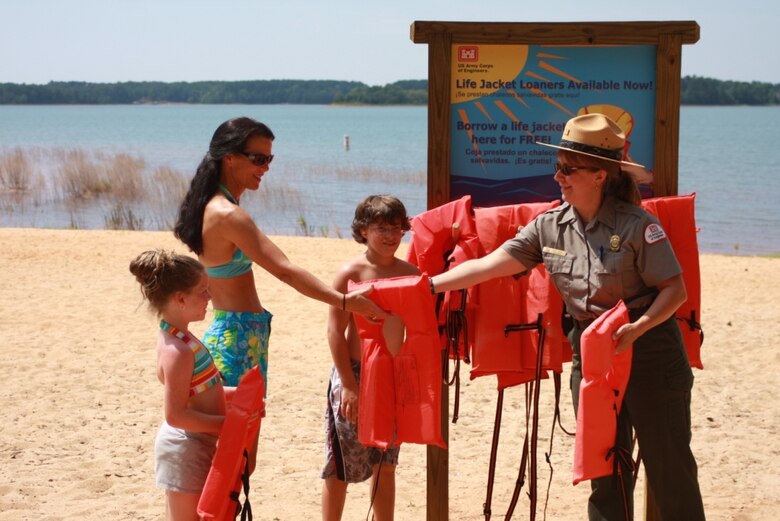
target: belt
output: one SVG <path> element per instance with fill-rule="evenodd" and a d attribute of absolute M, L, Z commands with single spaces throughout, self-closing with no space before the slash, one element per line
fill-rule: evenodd
<path fill-rule="evenodd" d="M 573 319 L 573 322 L 575 325 L 579 330 L 584 331 L 591 323 L 595 321 L 595 318 L 589 318 L 591 319 L 587 319 L 581 320 Z"/>
<path fill-rule="evenodd" d="M 650 305 L 643 305 L 643 306 L 631 309 L 629 307 L 629 318 L 632 322 L 637 319 L 646 312 Z M 573 322 L 579 330 L 584 331 L 590 324 L 596 320 L 595 318 L 589 318 L 580 320 L 576 319 L 572 319 Z"/>

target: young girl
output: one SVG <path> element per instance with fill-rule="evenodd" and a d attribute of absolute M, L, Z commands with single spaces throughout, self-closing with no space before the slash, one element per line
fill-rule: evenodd
<path fill-rule="evenodd" d="M 202 264 L 194 258 L 160 250 L 143 252 L 130 263 L 130 271 L 140 284 L 143 296 L 161 319 L 157 344 L 158 378 L 164 386 L 164 420 L 155 440 L 155 469 L 157 486 L 166 490 L 166 517 L 167 521 L 198 520 L 196 509 L 210 467 L 225 414 L 225 395 L 220 375 L 208 351 L 188 330 L 190 322 L 203 320 L 210 297 L 206 272 Z"/>

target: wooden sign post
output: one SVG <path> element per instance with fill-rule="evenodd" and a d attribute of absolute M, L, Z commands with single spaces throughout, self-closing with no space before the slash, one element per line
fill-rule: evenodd
<path fill-rule="evenodd" d="M 490 189 L 500 182 L 517 188 L 527 181 L 528 189 L 510 191 L 535 200 L 549 198 L 544 176 L 552 180 L 551 160 L 531 151 L 535 140 L 560 139 L 559 124 L 584 111 L 618 110 L 631 138 L 631 153 L 634 160 L 648 166 L 649 188 L 653 196 L 677 195 L 681 54 L 683 44 L 695 44 L 699 38 L 699 25 L 693 21 L 649 22 L 578 22 L 556 23 L 455 22 L 417 21 L 410 26 L 412 42 L 428 44 L 428 115 L 427 204 L 429 210 L 455 199 L 477 186 L 474 205 L 507 204 L 503 190 Z M 448 520 L 448 453 L 432 446 L 428 450 L 427 520 L 442 521 Z M 443 435 L 448 439 L 448 388 L 444 385 L 442 404 Z M 646 520 L 657 519 L 652 504 L 646 506 Z M 592 70 L 600 71 L 598 77 L 588 78 Z"/>

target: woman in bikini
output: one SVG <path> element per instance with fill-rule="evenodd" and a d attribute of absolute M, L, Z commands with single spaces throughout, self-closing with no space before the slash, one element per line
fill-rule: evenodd
<path fill-rule="evenodd" d="M 248 117 L 240 117 L 223 122 L 216 130 L 211 140 L 208 152 L 201 162 L 181 206 L 174 234 L 190 248 L 207 268 L 214 310 L 214 319 L 203 338 L 227 384 L 235 387 L 245 372 L 258 364 L 267 388 L 268 345 L 272 315 L 262 304 L 256 288 L 252 268 L 253 262 L 302 294 L 343 310 L 360 313 L 373 318 L 386 318 L 387 314 L 364 296 L 365 291 L 342 294 L 291 261 L 259 228 L 240 204 L 241 195 L 247 190 L 257 190 L 273 159 L 272 148 L 274 134 L 266 125 Z M 256 446 L 250 457 L 250 469 L 254 469 Z"/>
<path fill-rule="evenodd" d="M 198 520 L 196 508 L 208 474 L 225 414 L 225 395 L 220 376 L 207 349 L 187 330 L 190 322 L 204 320 L 210 296 L 207 276 L 203 266 L 194 258 L 160 250 L 143 252 L 130 263 L 130 271 L 139 283 L 143 296 L 161 319 L 157 345 L 157 375 L 164 388 L 164 420 L 158 432 L 155 443 L 155 472 L 157 485 L 166 491 L 166 521 Z"/>

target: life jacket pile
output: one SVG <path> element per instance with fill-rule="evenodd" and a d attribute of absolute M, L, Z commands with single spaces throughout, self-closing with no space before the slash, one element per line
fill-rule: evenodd
<path fill-rule="evenodd" d="M 538 328 L 525 329 L 512 327 L 539 322 L 544 329 L 544 370 L 562 371 L 562 363 L 571 360 L 571 351 L 562 328 L 563 302 L 541 264 L 522 277 L 507 277 L 491 280 L 464 291 L 441 293 L 437 314 L 442 347 L 454 340 L 447 337 L 453 309 L 464 308 L 464 322 L 468 324 L 466 341 L 456 341 L 455 357 L 472 362 L 470 377 L 497 375 L 499 389 L 533 380 L 540 332 Z M 529 203 L 472 210 L 470 195 L 420 214 L 411 221 L 412 233 L 407 259 L 427 275 L 434 276 L 467 260 L 484 256 L 497 248 L 540 214 L 559 205 L 559 201 L 548 203 Z"/>
<path fill-rule="evenodd" d="M 543 266 L 539 265 L 527 274 L 519 277 L 506 277 L 485 282 L 459 295 L 466 298 L 465 315 L 468 326 L 468 341 L 462 344 L 461 357 L 472 362 L 471 378 L 494 374 L 498 376 L 499 408 L 503 388 L 546 377 L 546 372 L 533 371 L 538 361 L 545 371 L 555 371 L 557 390 L 563 362 L 571 361 L 571 350 L 562 328 L 563 303 Z M 470 197 L 466 197 L 420 214 L 412 220 L 412 236 L 407 259 L 429 275 L 436 275 L 468 259 L 481 257 L 493 251 L 538 215 L 560 203 L 536 203 L 472 209 Z M 616 418 L 625 388 L 623 381 L 630 373 L 630 354 L 604 361 L 597 374 L 588 374 L 593 383 L 584 385 L 586 394 L 580 398 L 578 417 L 592 427 L 578 424 L 578 435 L 595 434 L 598 438 L 580 440 L 575 471 L 575 482 L 594 476 L 605 470 L 608 475 L 613 469 L 612 460 L 606 460 L 602 444 L 614 445 Z M 658 218 L 682 267 L 689 299 L 676 312 L 691 366 L 702 368 L 700 349 L 703 338 L 700 323 L 700 272 L 694 213 L 695 194 L 643 200 L 641 207 Z M 446 344 L 446 313 L 441 309 L 437 316 L 442 334 L 442 345 Z M 602 315 L 603 326 L 615 326 L 615 313 Z M 536 361 L 541 330 L 544 336 L 542 360 Z M 457 297 L 445 294 L 444 301 L 459 302 Z M 601 458 L 595 470 L 590 466 L 594 458 Z M 585 348 L 592 353 L 600 350 Z M 593 343 L 586 337 L 585 344 Z"/>
<path fill-rule="evenodd" d="M 468 341 L 459 345 L 459 358 L 472 359 L 471 378 L 492 374 L 498 375 L 499 389 L 527 381 L 528 370 L 533 368 L 538 338 L 533 330 L 512 332 L 506 329 L 508 325 L 533 323 L 541 313 L 545 329 L 544 368 L 560 373 L 562 364 L 571 360 L 571 352 L 560 321 L 564 309 L 562 300 L 541 264 L 522 277 L 507 277 L 485 282 L 462 293 L 446 292 L 438 308 L 437 316 L 442 345 L 446 344 L 446 311 L 460 305 L 465 297 L 465 319 L 468 324 Z M 412 220 L 412 233 L 407 260 L 418 266 L 423 273 L 434 276 L 469 259 L 481 257 L 493 251 L 539 214 L 560 204 L 558 200 L 550 203 L 528 203 L 487 208 L 472 208 L 470 195 L 420 214 Z M 699 259 L 694 211 L 695 194 L 681 196 L 670 196 L 642 200 L 642 207 L 658 218 L 682 267 L 688 299 L 676 312 L 691 367 L 703 368 L 700 353 L 703 336 L 700 323 L 701 295 Z"/>

